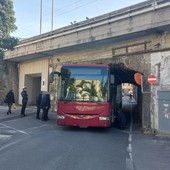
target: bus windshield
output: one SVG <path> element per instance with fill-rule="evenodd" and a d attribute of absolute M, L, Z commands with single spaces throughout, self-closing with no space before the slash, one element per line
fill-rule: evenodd
<path fill-rule="evenodd" d="M 72 101 L 101 102 L 108 101 L 109 96 L 109 86 L 108 69 L 107 67 L 93 66 L 95 67 L 85 66 L 63 66 L 61 69 L 60 83 L 59 86 L 59 94 L 58 99 L 62 101 Z"/>

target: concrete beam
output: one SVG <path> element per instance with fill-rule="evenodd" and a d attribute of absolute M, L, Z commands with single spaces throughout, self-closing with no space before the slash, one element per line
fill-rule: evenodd
<path fill-rule="evenodd" d="M 49 57 L 54 55 L 58 52 L 67 49 L 73 50 L 76 46 L 80 47 L 85 45 L 87 49 L 91 44 L 96 45 L 103 43 L 112 43 L 120 38 L 124 38 L 134 36 L 138 37 L 138 36 L 162 33 L 170 28 L 170 2 L 165 0 L 161 0 L 153 1 L 151 0 L 116 11 L 97 17 L 93 18 L 88 21 L 83 21 L 70 26 L 52 31 L 48 33 L 25 40 L 20 42 L 13 51 L 6 51 L 4 60 L 23 61 L 30 59 L 44 57 Z"/>

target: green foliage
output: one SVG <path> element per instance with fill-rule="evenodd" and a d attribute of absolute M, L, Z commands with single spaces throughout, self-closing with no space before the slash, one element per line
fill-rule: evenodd
<path fill-rule="evenodd" d="M 18 41 L 19 40 L 15 38 L 10 36 L 10 32 L 11 33 L 17 29 L 16 25 L 15 24 L 16 20 L 14 16 L 13 5 L 13 1 L 11 0 L 0 0 L 0 58 L 2 58 L 4 50 L 12 50 L 15 45 L 16 45 Z"/>

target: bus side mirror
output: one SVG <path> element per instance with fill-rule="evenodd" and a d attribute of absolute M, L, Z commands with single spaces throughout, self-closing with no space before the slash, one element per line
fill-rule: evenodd
<path fill-rule="evenodd" d="M 115 76 L 111 74 L 110 77 L 110 84 L 113 84 L 111 85 L 115 84 Z"/>
<path fill-rule="evenodd" d="M 61 73 L 57 71 L 54 71 L 50 73 L 49 78 L 49 83 L 52 83 L 54 80 L 54 75 L 57 75 L 58 77 L 62 74 Z"/>

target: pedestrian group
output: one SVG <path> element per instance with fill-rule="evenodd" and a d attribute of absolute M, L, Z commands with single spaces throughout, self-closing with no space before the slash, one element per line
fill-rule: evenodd
<path fill-rule="evenodd" d="M 48 112 L 50 108 L 50 97 L 49 93 L 45 92 L 44 93 L 40 92 L 41 93 L 37 95 L 36 99 L 37 109 L 36 118 L 39 119 L 40 119 L 40 112 L 42 108 L 43 111 L 42 116 L 42 120 L 45 121 L 49 120 L 48 119 Z"/>
<path fill-rule="evenodd" d="M 49 120 L 48 118 L 48 114 L 50 107 L 50 97 L 49 93 L 45 92 L 41 92 L 37 95 L 36 100 L 36 104 L 37 108 L 36 117 L 38 119 L 40 119 L 41 108 L 42 110 L 42 120 L 45 121 Z M 6 95 L 4 101 L 8 106 L 8 109 L 7 114 L 11 114 L 12 112 L 11 113 L 12 105 L 14 109 L 16 107 L 15 103 L 15 99 L 14 94 L 12 88 Z M 21 93 L 22 100 L 21 113 L 21 117 L 23 117 L 28 116 L 25 113 L 26 108 L 28 100 L 28 97 L 27 88 L 28 87 L 24 86 Z"/>

